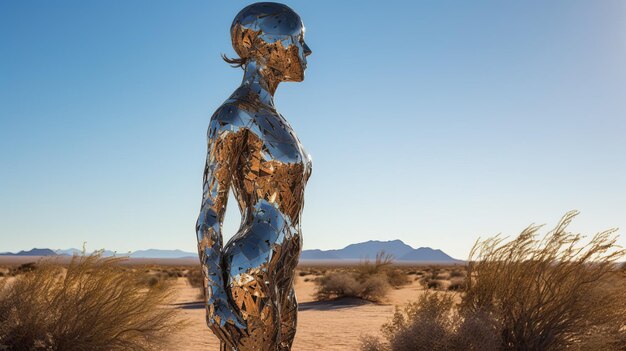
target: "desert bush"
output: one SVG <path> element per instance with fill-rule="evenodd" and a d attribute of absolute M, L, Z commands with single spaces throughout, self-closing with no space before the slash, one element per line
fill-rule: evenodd
<path fill-rule="evenodd" d="M 460 315 L 451 295 L 429 292 L 425 292 L 416 302 L 410 303 L 402 309 L 396 307 L 396 311 L 390 321 L 383 325 L 382 332 L 384 340 L 371 336 L 367 336 L 362 339 L 361 350 L 366 351 L 443 351 L 452 350 L 485 351 L 496 350 L 500 343 L 495 322 L 485 315 L 479 317 L 467 318 Z"/>
<path fill-rule="evenodd" d="M 467 276 L 467 274 L 465 270 L 453 270 L 450 274 L 451 279 L 452 278 L 465 277 Z"/>
<path fill-rule="evenodd" d="M 335 298 L 348 297 L 358 297 L 361 289 L 361 285 L 357 280 L 354 275 L 344 272 L 332 272 L 325 275 L 318 280 L 318 288 L 316 292 L 316 296 L 317 300 L 327 300 Z"/>
<path fill-rule="evenodd" d="M 368 276 L 375 275 L 383 273 L 383 271 L 388 269 L 393 263 L 393 257 L 391 254 L 387 254 L 383 251 L 378 252 L 374 261 L 373 262 L 368 258 L 361 260 L 356 269 L 359 274 L 363 276 Z"/>
<path fill-rule="evenodd" d="M 363 281 L 361 283 L 361 289 L 358 297 L 362 298 L 362 299 L 374 302 L 379 302 L 383 301 L 387 294 L 389 290 L 388 278 L 384 275 L 373 275 L 368 277 Z"/>
<path fill-rule="evenodd" d="M 394 260 L 392 254 L 387 254 L 383 251 L 378 252 L 374 261 L 373 262 L 368 258 L 363 259 L 356 267 L 356 271 L 358 275 L 358 279 L 361 281 L 365 281 L 369 279 L 369 277 L 376 276 L 386 276 L 388 284 L 395 288 L 401 287 L 410 283 L 410 279 L 405 271 L 401 269 L 393 269 L 393 264 Z"/>
<path fill-rule="evenodd" d="M 368 276 L 361 280 L 355 274 L 348 272 L 330 272 L 319 278 L 316 282 L 318 286 L 315 295 L 317 300 L 327 300 L 346 297 L 353 297 L 375 302 L 379 302 L 383 300 L 387 293 L 390 287 L 385 276 L 381 274 Z"/>
<path fill-rule="evenodd" d="M 440 290 L 447 290 L 450 286 L 451 285 L 450 281 L 446 280 L 439 279 L 435 279 L 433 280 L 429 280 L 427 284 L 427 288 L 429 289 Z"/>
<path fill-rule="evenodd" d="M 37 267 L 36 263 L 32 262 L 28 262 L 20 265 L 16 267 L 10 269 L 9 274 L 9 275 L 14 276 L 30 272 L 36 269 Z"/>
<path fill-rule="evenodd" d="M 388 283 L 393 287 L 398 288 L 410 284 L 411 281 L 407 273 L 400 269 L 389 269 L 385 271 Z"/>
<path fill-rule="evenodd" d="M 449 290 L 455 291 L 459 291 L 464 290 L 465 286 L 465 278 L 459 277 L 454 277 L 456 278 L 451 278 L 449 286 L 446 288 Z"/>
<path fill-rule="evenodd" d="M 452 277 L 451 276 L 450 272 L 444 271 L 443 272 L 439 272 L 435 277 L 435 279 L 442 280 L 448 280 Z"/>
<path fill-rule="evenodd" d="M 188 273 L 187 274 L 187 280 L 192 287 L 198 288 L 202 289 L 204 285 L 204 280 L 201 269 L 198 267 L 199 268 L 190 269 Z"/>
<path fill-rule="evenodd" d="M 121 269 L 117 264 L 121 258 L 102 258 L 98 253 L 88 256 L 74 256 L 66 268 L 49 261 L 39 264 L 36 270 L 18 276 L 9 284 L 0 281 L 0 349 L 25 350 L 148 350 L 164 344 L 172 333 L 183 325 L 177 314 L 177 310 L 165 306 L 173 302 L 173 291 L 171 285 L 161 284 L 147 286 L 142 272 Z"/>
<path fill-rule="evenodd" d="M 420 276 L 419 279 L 420 284 L 427 289 L 440 290 L 447 290 L 451 286 L 451 282 L 447 279 L 450 279 L 450 274 L 447 272 L 443 272 L 437 268 L 431 269 L 433 268 L 427 270 L 424 275 Z"/>
<path fill-rule="evenodd" d="M 153 272 L 151 270 L 141 276 L 144 278 L 142 280 L 143 284 L 150 286 L 155 286 L 163 283 L 167 281 L 171 281 L 177 278 L 176 274 L 170 274 L 171 272 L 160 270 Z"/>
<path fill-rule="evenodd" d="M 355 297 L 370 301 L 378 302 L 383 301 L 391 286 L 396 288 L 411 283 L 411 281 L 404 269 L 393 269 L 393 257 L 383 251 L 376 254 L 376 260 L 372 261 L 367 258 L 363 260 L 353 269 L 338 269 L 331 271 L 316 279 L 317 287 L 316 298 L 319 300 L 325 300 L 344 297 Z"/>
<path fill-rule="evenodd" d="M 471 252 L 469 262 L 467 291 L 461 307 L 470 313 L 474 311 L 488 311 L 497 317 L 502 326 L 503 349 L 517 349 L 546 350 L 576 348 L 599 336 L 603 341 L 603 350 L 614 349 L 618 338 L 625 333 L 626 300 L 624 296 L 624 280 L 615 282 L 616 261 L 624 256 L 625 251 L 616 247 L 615 230 L 607 230 L 593 236 L 588 244 L 583 244 L 581 235 L 567 232 L 567 227 L 579 212 L 573 211 L 566 214 L 554 229 L 541 240 L 537 240 L 537 232 L 542 227 L 534 225 L 528 227 L 515 239 L 506 244 L 499 236 L 476 243 Z"/>
<path fill-rule="evenodd" d="M 179 278 L 185 276 L 184 271 L 180 268 L 173 268 L 166 271 L 168 278 L 173 279 Z"/>
<path fill-rule="evenodd" d="M 615 245 L 614 229 L 594 235 L 588 244 L 581 244 L 582 236 L 565 231 L 578 212 L 568 212 L 556 227 L 541 239 L 537 239 L 538 226 L 528 226 L 518 237 L 507 243 L 498 237 L 476 242 L 471 252 L 466 281 L 463 286 L 466 290 L 459 305 L 453 304 L 449 295 L 428 293 L 402 311 L 397 310 L 392 320 L 383 326 L 384 341 L 370 337 L 363 340 L 362 351 L 444 350 L 626 350 L 626 300 L 624 296 L 626 282 L 616 263 L 626 252 Z"/>

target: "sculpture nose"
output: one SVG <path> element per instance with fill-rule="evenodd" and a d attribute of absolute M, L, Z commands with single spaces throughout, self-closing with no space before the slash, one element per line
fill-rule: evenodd
<path fill-rule="evenodd" d="M 310 55 L 312 52 L 312 51 L 308 46 L 306 43 L 304 43 L 303 48 L 304 49 L 304 53 L 305 57 Z"/>

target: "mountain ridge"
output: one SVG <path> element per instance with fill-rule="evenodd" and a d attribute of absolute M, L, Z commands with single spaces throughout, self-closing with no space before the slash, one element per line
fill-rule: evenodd
<path fill-rule="evenodd" d="M 463 261 L 451 257 L 441 250 L 428 247 L 414 248 L 397 239 L 388 241 L 372 240 L 348 245 L 341 249 L 324 250 L 316 249 L 303 250 L 300 257 L 301 261 L 333 261 L 369 259 L 375 258 L 377 253 L 382 251 L 393 256 L 396 261 L 409 262 L 455 263 Z M 172 250 L 158 249 L 147 249 L 121 253 L 104 249 L 101 254 L 106 257 L 117 256 L 135 258 L 160 258 L 164 259 L 185 258 L 198 258 L 197 253 L 184 251 L 177 249 Z M 81 255 L 84 251 L 73 248 L 52 250 L 44 248 L 35 248 L 27 251 L 23 250 L 17 253 L 0 253 L 0 256 L 64 256 Z"/>
<path fill-rule="evenodd" d="M 464 262 L 448 255 L 440 249 L 433 249 L 429 247 L 424 247 L 414 248 L 406 244 L 399 239 L 389 241 L 371 240 L 365 242 L 348 245 L 342 249 L 324 250 L 303 250 L 300 259 L 304 261 L 311 260 L 309 261 L 349 260 L 375 258 L 377 253 L 382 251 L 393 256 L 396 261 L 407 262 L 457 263 Z"/>

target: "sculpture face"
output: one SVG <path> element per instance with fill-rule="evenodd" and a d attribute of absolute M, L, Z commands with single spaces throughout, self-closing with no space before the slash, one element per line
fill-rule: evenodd
<path fill-rule="evenodd" d="M 231 36 L 233 48 L 242 59 L 256 61 L 271 71 L 264 74 L 269 75 L 271 80 L 284 81 L 303 81 L 306 67 L 306 57 L 312 53 L 304 40 L 304 26 L 299 16 L 287 6 L 276 3 L 256 3 L 245 8 L 236 16 L 231 27 Z"/>

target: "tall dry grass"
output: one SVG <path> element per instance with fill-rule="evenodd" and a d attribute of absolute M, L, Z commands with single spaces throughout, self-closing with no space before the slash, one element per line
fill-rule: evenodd
<path fill-rule="evenodd" d="M 617 261 L 624 256 L 625 251 L 616 246 L 615 228 L 595 234 L 586 245 L 581 235 L 568 232 L 567 227 L 577 215 L 577 210 L 566 214 L 554 229 L 540 240 L 537 233 L 542 226 L 532 225 L 523 230 L 517 238 L 507 243 L 500 236 L 476 243 L 470 254 L 466 295 L 463 300 L 462 308 L 470 313 L 481 311 L 488 311 L 497 316 L 502 326 L 503 345 L 510 350 L 547 350 L 579 347 L 588 343 L 596 344 L 599 336 L 606 350 L 611 349 L 625 331 L 626 323 L 626 286 L 623 279 L 617 279 L 618 269 Z"/>
<path fill-rule="evenodd" d="M 453 304 L 447 295 L 427 295 L 405 309 L 396 311 L 393 319 L 383 329 L 385 340 L 369 337 L 364 340 L 362 349 L 367 351 L 444 350 L 448 349 L 479 350 L 626 350 L 626 280 L 617 262 L 626 252 L 615 244 L 617 238 L 613 229 L 596 234 L 584 245 L 582 235 L 568 232 L 567 227 L 579 212 L 571 211 L 564 216 L 554 230 L 539 239 L 538 232 L 541 226 L 530 225 L 516 238 L 506 243 L 500 236 L 475 243 L 471 251 L 466 282 L 460 304 Z"/>
<path fill-rule="evenodd" d="M 149 350 L 167 344 L 170 335 L 185 324 L 177 317 L 177 310 L 165 306 L 173 302 L 173 287 L 165 283 L 148 285 L 143 271 L 124 269 L 118 266 L 120 258 L 104 258 L 97 254 L 87 256 L 74 256 L 68 266 L 64 267 L 49 261 L 38 264 L 37 269 L 15 277 L 13 281 L 0 280 L 0 349 L 17 350 Z"/>

